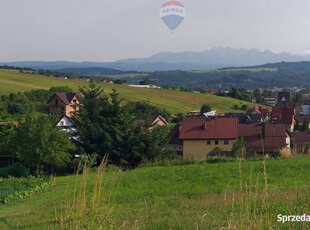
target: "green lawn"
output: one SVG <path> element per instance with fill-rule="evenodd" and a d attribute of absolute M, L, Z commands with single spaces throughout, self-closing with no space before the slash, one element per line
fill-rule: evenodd
<path fill-rule="evenodd" d="M 233 112 L 241 112 L 238 110 L 233 110 L 233 106 L 236 104 L 240 105 L 247 104 L 252 107 L 254 104 L 226 97 L 220 97 L 208 94 L 193 93 L 168 90 L 149 89 L 133 88 L 125 85 L 101 84 L 107 93 L 111 91 L 113 87 L 120 92 L 120 96 L 126 100 L 124 101 L 146 101 L 154 105 L 164 108 L 172 114 L 182 113 L 186 113 L 193 110 L 199 110 L 202 104 L 207 103 L 215 110 L 219 113 L 235 111 Z M 29 74 L 22 74 L 17 71 L 9 70 L 0 70 L 0 94 L 7 94 L 20 91 L 22 92 L 34 89 L 48 89 L 53 86 L 68 86 L 77 91 L 82 86 L 87 86 L 89 83 L 76 80 L 71 80 L 57 79 L 55 78 Z"/>
<path fill-rule="evenodd" d="M 289 159 L 267 160 L 265 172 L 263 161 L 253 161 L 209 164 L 205 163 L 183 166 L 148 167 L 124 172 L 111 172 L 104 174 L 101 193 L 95 204 L 98 204 L 94 210 L 91 209 L 94 185 L 95 177 L 93 173 L 78 178 L 77 195 L 73 200 L 75 176 L 57 177 L 56 181 L 57 185 L 54 189 L 33 197 L 4 205 L 0 205 L 0 228 L 9 229 L 76 229 L 81 228 L 100 229 L 217 229 L 231 227 L 231 229 L 271 229 L 309 229 L 309 225 L 305 222 L 302 228 L 302 223 L 294 222 L 283 224 L 276 221 L 278 213 L 301 215 L 305 213 L 309 214 L 310 191 L 310 158 L 301 158 L 299 159 Z M 77 214 L 82 211 L 81 217 Z"/>

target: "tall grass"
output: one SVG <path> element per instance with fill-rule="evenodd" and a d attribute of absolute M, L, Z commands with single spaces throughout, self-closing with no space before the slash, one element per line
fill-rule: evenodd
<path fill-rule="evenodd" d="M 123 172 L 107 172 L 107 159 L 105 158 L 101 163 L 96 172 L 92 173 L 85 165 L 79 167 L 79 170 L 75 176 L 75 182 L 73 187 L 68 189 L 68 202 L 61 208 L 55 208 L 55 218 L 58 229 L 231 229 L 251 230 L 272 229 L 309 229 L 306 223 L 288 223 L 284 224 L 277 222 L 277 213 L 296 215 L 310 212 L 310 200 L 307 191 L 308 186 L 304 188 L 297 185 L 286 189 L 281 184 L 273 183 L 275 179 L 283 179 L 283 183 L 287 183 L 287 179 L 276 175 L 275 167 L 269 162 L 275 162 L 277 166 L 282 166 L 279 162 L 284 160 L 271 160 L 265 159 L 258 162 L 235 162 L 211 164 L 204 163 L 184 166 L 172 166 L 145 168 Z M 196 180 L 195 176 L 206 178 L 207 187 L 199 187 L 199 179 L 191 186 L 198 186 L 193 189 L 185 185 L 191 180 Z M 234 174 L 228 180 L 224 180 L 229 174 Z M 292 164 L 300 161 L 288 159 Z M 220 173 L 224 174 L 219 177 L 214 173 Z M 182 173 L 182 178 L 174 176 Z M 230 171 L 224 173 L 225 168 Z M 290 170 L 296 167 L 292 165 Z M 205 169 L 208 173 L 202 173 Z M 268 169 L 270 165 L 272 169 Z M 222 189 L 218 189 L 219 185 Z"/>
<path fill-rule="evenodd" d="M 72 201 L 67 203 L 63 208 L 56 209 L 55 214 L 55 219 L 58 224 L 58 229 L 106 229 L 107 226 L 112 227 L 114 226 L 111 220 L 110 215 L 113 209 L 112 195 L 112 189 L 117 186 L 116 181 L 117 182 L 121 173 L 117 172 L 113 173 L 113 177 L 112 183 L 108 184 L 104 182 L 104 177 L 106 172 L 107 160 L 107 156 L 105 156 L 101 162 L 94 175 L 89 173 L 89 168 L 87 168 L 87 160 L 84 165 L 79 165 L 78 169 L 75 176 L 75 181 Z M 91 190 L 89 184 L 94 184 Z M 60 218 L 58 218 L 59 214 L 60 211 Z"/>

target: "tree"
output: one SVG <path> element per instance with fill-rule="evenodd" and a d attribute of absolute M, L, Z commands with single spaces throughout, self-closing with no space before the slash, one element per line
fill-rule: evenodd
<path fill-rule="evenodd" d="M 246 148 L 246 143 L 243 137 L 235 141 L 232 147 L 232 157 L 244 158 L 246 154 L 247 149 Z"/>
<path fill-rule="evenodd" d="M 300 131 L 307 132 L 309 131 L 309 120 L 308 119 L 304 119 L 301 129 L 303 129 Z"/>
<path fill-rule="evenodd" d="M 263 103 L 263 97 L 259 89 L 255 89 L 253 92 L 253 94 L 256 100 L 256 103 Z"/>
<path fill-rule="evenodd" d="M 126 167 L 135 167 L 145 160 L 152 160 L 158 157 L 164 156 L 167 152 L 165 148 L 167 142 L 166 137 L 169 130 L 165 127 L 156 127 L 150 132 L 148 122 L 141 122 L 136 117 L 136 113 L 132 112 L 131 107 L 127 105 L 123 105 L 123 100 L 119 98 L 118 92 L 114 90 L 109 95 L 109 97 L 104 96 L 102 89 L 92 82 L 88 86 L 81 89 L 83 95 L 81 111 L 79 115 L 76 119 L 76 123 L 81 144 L 87 154 L 97 153 L 101 158 L 108 153 L 110 163 Z M 151 107 L 138 103 L 134 106 L 141 105 L 142 111 Z"/>
<path fill-rule="evenodd" d="M 24 122 L 20 122 L 17 128 L 15 128 L 10 141 L 13 152 L 13 156 L 18 158 L 21 162 L 30 167 L 36 168 L 41 175 L 44 166 L 49 166 L 56 169 L 66 165 L 70 160 L 70 156 L 69 151 L 74 150 L 74 146 L 69 139 L 68 134 L 53 126 L 53 124 L 48 116 L 42 115 L 36 116 L 28 116 Z"/>
<path fill-rule="evenodd" d="M 204 104 L 201 106 L 200 113 L 203 114 L 204 114 L 204 113 L 212 111 L 212 109 L 208 104 Z"/>
<path fill-rule="evenodd" d="M 302 92 L 301 93 L 300 91 L 296 93 L 293 99 L 293 102 L 299 102 L 303 103 L 305 101 L 305 97 Z"/>

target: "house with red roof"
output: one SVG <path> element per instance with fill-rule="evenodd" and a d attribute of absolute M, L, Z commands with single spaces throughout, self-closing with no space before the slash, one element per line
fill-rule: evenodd
<path fill-rule="evenodd" d="M 292 131 L 294 130 L 295 118 L 296 115 L 295 110 L 293 107 L 273 107 L 272 109 L 271 118 L 271 122 L 274 124 L 285 124 L 290 131 Z"/>
<path fill-rule="evenodd" d="M 68 116 L 66 117 L 71 117 L 78 113 L 80 109 L 81 103 L 81 94 L 78 92 L 68 92 L 70 93 L 62 92 L 58 92 L 60 93 L 55 93 L 47 103 L 49 104 L 50 108 L 50 113 L 53 114 L 60 114 Z"/>
<path fill-rule="evenodd" d="M 215 94 L 216 93 L 216 89 L 212 88 L 211 88 L 207 91 L 211 94 Z"/>
<path fill-rule="evenodd" d="M 261 123 L 257 124 L 239 124 L 238 136 L 244 138 L 248 152 L 251 152 L 264 153 L 262 154 L 278 151 L 285 148 L 290 148 L 290 136 L 286 130 L 286 124 L 272 124 Z"/>
<path fill-rule="evenodd" d="M 183 119 L 180 129 L 179 130 L 180 134 L 179 139 L 183 141 L 183 158 L 205 159 L 207 156 L 214 148 L 219 147 L 223 151 L 227 152 L 231 151 L 233 143 L 237 140 L 238 136 L 238 118 L 230 118 L 218 117 L 210 119 L 211 118 L 193 118 L 187 117 Z"/>
<path fill-rule="evenodd" d="M 267 121 L 269 118 L 269 113 L 268 109 L 263 108 L 260 106 L 255 106 L 254 108 L 247 110 L 246 115 L 259 115 L 261 114 L 263 118 L 263 121 Z"/>

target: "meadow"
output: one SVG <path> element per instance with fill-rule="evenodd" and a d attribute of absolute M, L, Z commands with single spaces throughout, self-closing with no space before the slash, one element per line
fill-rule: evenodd
<path fill-rule="evenodd" d="M 113 88 L 117 89 L 119 92 L 121 97 L 126 101 L 145 101 L 164 109 L 173 114 L 184 113 L 194 110 L 199 110 L 202 104 L 208 104 L 219 113 L 235 111 L 233 112 L 240 112 L 240 110 L 234 110 L 232 106 L 246 104 L 251 107 L 255 105 L 254 104 L 227 97 L 219 97 L 214 95 L 188 92 L 183 92 L 172 90 L 163 90 L 153 89 L 135 88 L 124 85 L 108 84 L 100 84 L 107 93 L 111 92 Z M 14 92 L 19 92 L 29 91 L 35 89 L 45 89 L 47 90 L 54 86 L 68 86 L 74 90 L 78 91 L 80 87 L 87 86 L 88 82 L 83 82 L 79 80 L 68 80 L 25 73 L 19 73 L 18 71 L 10 70 L 0 70 L 0 94 L 8 94 Z"/>
<path fill-rule="evenodd" d="M 310 158 L 296 158 L 294 159 L 273 159 L 254 161 L 239 161 L 213 164 L 201 162 L 189 165 L 170 165 L 158 167 L 145 167 L 123 172 L 119 170 L 110 168 L 108 172 L 104 172 L 104 167 L 99 167 L 99 173 L 86 170 L 82 175 L 57 177 L 55 188 L 36 196 L 0 206 L 0 228 L 5 229 L 309 229 L 309 223 L 293 222 L 282 223 L 277 221 L 277 214 L 289 215 L 310 214 L 310 198 L 309 194 L 310 184 Z"/>

